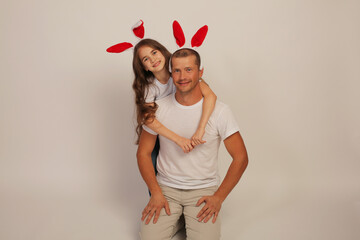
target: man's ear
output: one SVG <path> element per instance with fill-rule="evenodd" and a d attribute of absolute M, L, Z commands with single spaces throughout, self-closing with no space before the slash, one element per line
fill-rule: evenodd
<path fill-rule="evenodd" d="M 202 78 L 203 73 L 204 71 L 204 67 L 202 67 L 199 72 L 199 79 Z"/>

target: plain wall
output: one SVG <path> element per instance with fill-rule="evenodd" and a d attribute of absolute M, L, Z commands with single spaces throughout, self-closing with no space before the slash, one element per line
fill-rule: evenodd
<path fill-rule="evenodd" d="M 360 126 L 360 82 L 360 2 L 348 0 L 282 0 L 164 1 L 66 0 L 60 1 L 2 1 L 0 15 L 0 240 L 60 240 L 137 239 L 141 212 L 148 199 L 147 189 L 137 169 L 134 124 L 134 95 L 131 87 L 133 79 L 132 64 L 132 50 L 119 54 L 110 54 L 105 51 L 107 47 L 120 42 L 137 42 L 130 29 L 141 18 L 145 23 L 145 36 L 160 41 L 172 52 L 177 49 L 172 33 L 172 20 L 178 20 L 184 29 L 188 45 L 193 34 L 206 23 L 209 27 L 208 37 L 199 49 L 205 68 L 204 77 L 220 99 L 231 107 L 238 121 L 249 155 L 249 166 L 240 182 L 225 201 L 222 208 L 222 239 L 274 240 L 331 239 L 360 240 Z M 231 159 L 222 145 L 219 160 L 221 172 L 223 178 Z"/>

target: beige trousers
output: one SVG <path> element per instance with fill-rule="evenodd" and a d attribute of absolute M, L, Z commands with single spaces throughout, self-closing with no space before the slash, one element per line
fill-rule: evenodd
<path fill-rule="evenodd" d="M 184 214 L 187 240 L 220 240 L 220 229 L 221 225 L 219 215 L 215 223 L 212 223 L 212 218 L 206 223 L 198 221 L 197 215 L 205 203 L 203 203 L 198 207 L 196 207 L 196 203 L 201 197 L 214 194 L 217 189 L 217 186 L 199 189 L 185 190 L 177 189 L 161 185 L 160 186 L 165 197 L 168 201 L 171 213 L 170 217 L 167 215 L 164 208 L 160 211 L 160 217 L 155 225 L 151 220 L 146 226 L 145 221 L 141 222 L 141 230 L 140 234 L 141 240 L 170 240 L 179 226 L 178 221 L 181 215 Z"/>

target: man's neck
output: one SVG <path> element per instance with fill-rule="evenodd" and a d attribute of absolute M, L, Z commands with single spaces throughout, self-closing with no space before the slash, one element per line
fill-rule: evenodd
<path fill-rule="evenodd" d="M 166 84 L 168 81 L 170 77 L 170 73 L 164 69 L 165 70 L 155 73 L 154 74 L 155 78 L 160 82 L 163 84 Z"/>
<path fill-rule="evenodd" d="M 193 105 L 201 100 L 203 96 L 202 95 L 199 84 L 197 84 L 194 89 L 189 92 L 184 93 L 180 92 L 177 90 L 175 94 L 175 97 L 176 101 L 182 105 L 186 106 L 190 106 Z"/>

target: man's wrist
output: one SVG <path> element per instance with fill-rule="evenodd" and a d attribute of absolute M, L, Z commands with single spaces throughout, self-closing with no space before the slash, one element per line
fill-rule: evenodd
<path fill-rule="evenodd" d="M 151 195 L 162 195 L 162 191 L 160 187 L 156 188 L 151 190 L 150 188 Z"/>
<path fill-rule="evenodd" d="M 222 194 L 218 192 L 215 192 L 214 195 L 216 197 L 222 202 L 220 203 L 223 203 L 226 197 L 227 196 L 225 196 Z"/>

